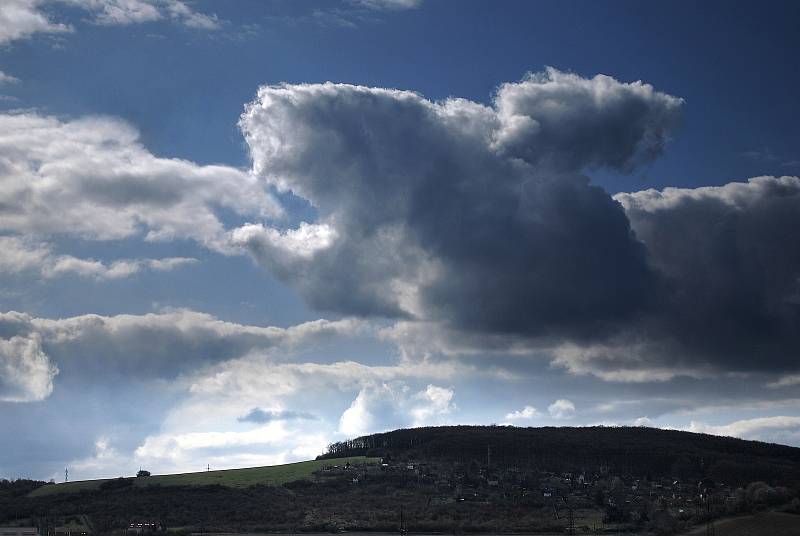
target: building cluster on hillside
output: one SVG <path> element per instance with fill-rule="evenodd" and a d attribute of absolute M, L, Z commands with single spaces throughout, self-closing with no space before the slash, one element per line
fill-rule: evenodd
<path fill-rule="evenodd" d="M 674 517 L 697 515 L 712 508 L 717 510 L 742 500 L 743 490 L 706 478 L 698 480 L 684 479 L 678 477 L 650 478 L 645 475 L 617 474 L 607 466 L 600 466 L 593 470 L 559 473 L 475 463 L 465 464 L 387 458 L 376 464 L 352 465 L 348 463 L 337 465 L 334 460 L 315 474 L 321 478 L 341 476 L 348 479 L 354 485 L 364 484 L 372 479 L 393 478 L 404 487 L 426 487 L 431 506 L 466 502 L 486 504 L 520 502 L 543 506 L 551 505 L 557 517 L 560 509 L 569 507 L 602 509 L 613 521 L 636 521 L 646 510 L 667 512 Z"/>

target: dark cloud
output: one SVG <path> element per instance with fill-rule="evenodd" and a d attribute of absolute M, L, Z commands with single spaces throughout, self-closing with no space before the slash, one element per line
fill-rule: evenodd
<path fill-rule="evenodd" d="M 253 225 L 235 230 L 232 238 L 275 274 L 296 286 L 314 307 L 346 313 L 401 318 L 436 327 L 441 332 L 497 346 L 499 337 L 508 337 L 508 347 L 551 348 L 551 359 L 575 373 L 590 373 L 609 380 L 641 381 L 666 380 L 676 376 L 707 377 L 720 371 L 795 371 L 800 342 L 800 246 L 790 233 L 800 227 L 800 179 L 764 177 L 714 188 L 652 190 L 614 196 L 590 184 L 583 172 L 601 167 L 625 174 L 659 155 L 679 119 L 681 101 L 640 82 L 625 84 L 603 75 L 588 79 L 551 70 L 499 87 L 490 107 L 457 98 L 434 103 L 410 92 L 333 84 L 264 86 L 240 122 L 252 153 L 254 170 L 279 189 L 307 199 L 319 213 L 318 222 L 283 232 Z"/>
<path fill-rule="evenodd" d="M 637 235 L 647 247 L 651 264 L 663 278 L 658 309 L 640 329 L 647 337 L 663 341 L 664 354 L 674 354 L 666 362 L 704 362 L 730 370 L 796 370 L 800 346 L 800 245 L 793 232 L 800 227 L 800 177 L 758 177 L 743 183 L 731 183 L 721 187 L 654 190 L 618 195 Z"/>
<path fill-rule="evenodd" d="M 604 75 L 588 79 L 552 70 L 500 88 L 491 107 L 460 99 L 432 102 L 410 92 L 333 84 L 265 86 L 240 120 L 252 153 L 254 170 L 280 189 L 306 198 L 321 214 L 317 224 L 282 233 L 252 225 L 233 233 L 234 240 L 247 247 L 260 262 L 299 290 L 317 308 L 347 313 L 443 321 L 455 327 L 482 332 L 586 338 L 603 334 L 646 308 L 653 277 L 642 244 L 635 239 L 621 206 L 581 174 L 582 169 L 604 167 L 626 171 L 657 156 L 679 116 L 681 101 L 640 83 L 624 84 Z"/>
<path fill-rule="evenodd" d="M 279 420 L 317 420 L 316 416 L 307 412 L 300 412 L 288 410 L 267 410 L 255 407 L 246 414 L 236 419 L 240 422 L 249 422 L 261 424 Z"/>

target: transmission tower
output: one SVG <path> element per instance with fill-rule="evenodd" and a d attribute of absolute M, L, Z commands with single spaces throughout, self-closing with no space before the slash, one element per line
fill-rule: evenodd
<path fill-rule="evenodd" d="M 574 511 L 571 505 L 568 505 L 567 530 L 567 534 L 571 535 L 575 535 L 575 522 Z"/>
<path fill-rule="evenodd" d="M 68 468 L 65 468 L 65 476 L 64 481 L 67 482 L 68 482 L 68 474 L 69 476 Z"/>

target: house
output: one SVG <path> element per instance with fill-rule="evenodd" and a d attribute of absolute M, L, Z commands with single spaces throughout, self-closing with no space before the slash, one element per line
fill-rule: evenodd
<path fill-rule="evenodd" d="M 130 523 L 125 534 L 130 535 L 148 534 L 153 533 L 163 532 L 167 529 L 160 523 L 158 522 L 139 522 L 135 523 Z"/>

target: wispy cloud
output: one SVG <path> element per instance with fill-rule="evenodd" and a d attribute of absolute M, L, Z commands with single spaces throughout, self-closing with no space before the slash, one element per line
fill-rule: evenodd
<path fill-rule="evenodd" d="M 0 44 L 30 37 L 37 33 L 51 34 L 73 32 L 74 26 L 66 23 L 53 21 L 53 15 L 46 10 L 48 6 L 66 5 L 77 8 L 89 14 L 91 23 L 101 25 L 124 26 L 166 20 L 194 30 L 212 31 L 220 29 L 224 22 L 215 15 L 195 11 L 187 3 L 180 0 L 4 0 L 0 5 Z"/>
<path fill-rule="evenodd" d="M 354 6 L 358 6 L 371 9 L 384 10 L 398 10 L 413 9 L 418 7 L 422 4 L 422 0 L 348 0 L 348 3 Z"/>
<path fill-rule="evenodd" d="M 125 278 L 144 271 L 166 272 L 198 262 L 196 258 L 180 257 L 170 257 L 158 259 L 119 259 L 108 262 L 92 259 L 77 258 L 71 255 L 55 254 L 49 244 L 29 240 L 16 236 L 0 236 L 0 247 L 4 251 L 0 261 L 0 273 L 15 273 L 32 272 L 49 279 L 71 275 L 94 278 L 100 280 L 108 280 Z"/>
<path fill-rule="evenodd" d="M 273 421 L 286 420 L 314 420 L 318 418 L 310 412 L 302 412 L 287 410 L 264 409 L 256 407 L 252 409 L 246 414 L 236 419 L 240 422 L 249 422 L 263 424 Z"/>
<path fill-rule="evenodd" d="M 765 147 L 760 149 L 755 149 L 744 151 L 740 154 L 741 157 L 754 162 L 787 168 L 800 167 L 800 161 L 796 158 L 789 158 L 777 154 L 768 147 Z"/>
<path fill-rule="evenodd" d="M 10 84 L 14 84 L 19 82 L 21 81 L 17 78 L 6 73 L 2 71 L 0 71 L 0 85 Z"/>

